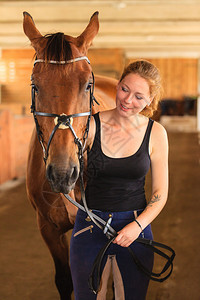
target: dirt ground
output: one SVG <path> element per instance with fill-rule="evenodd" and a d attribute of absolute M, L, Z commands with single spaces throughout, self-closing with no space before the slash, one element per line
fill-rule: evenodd
<path fill-rule="evenodd" d="M 170 167 L 170 187 L 167 205 L 159 216 L 153 223 L 154 240 L 165 243 L 175 249 L 176 255 L 173 274 L 168 280 L 162 283 L 151 282 L 148 293 L 147 300 L 200 300 L 200 212 L 200 134 L 196 133 L 178 133 L 173 132 L 169 133 L 170 153 L 169 159 Z M 52 260 L 47 248 L 42 239 L 37 228 L 35 213 L 27 199 L 24 180 L 17 180 L 5 185 L 0 186 L 0 296 L 0 300 L 58 300 L 59 298 L 54 282 L 54 270 Z M 147 183 L 147 194 L 148 196 L 150 183 L 148 178 Z"/>

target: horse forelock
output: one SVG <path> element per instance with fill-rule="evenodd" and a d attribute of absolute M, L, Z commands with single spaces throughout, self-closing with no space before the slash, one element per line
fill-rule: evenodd
<path fill-rule="evenodd" d="M 42 41 L 45 41 L 44 45 L 45 45 L 43 49 L 42 50 L 43 59 L 47 62 L 50 60 L 54 60 L 59 62 L 62 61 L 66 61 L 72 59 L 73 59 L 73 55 L 71 46 L 71 42 L 66 39 L 64 33 L 60 32 L 52 34 L 46 34 L 44 37 L 40 38 L 44 40 Z"/>

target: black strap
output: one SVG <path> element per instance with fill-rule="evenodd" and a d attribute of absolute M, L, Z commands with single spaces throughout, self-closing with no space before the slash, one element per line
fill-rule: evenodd
<path fill-rule="evenodd" d="M 101 277 L 102 273 L 102 261 L 105 254 L 105 253 L 116 237 L 115 235 L 112 239 L 108 240 L 108 241 L 105 245 L 99 252 L 93 264 L 92 270 L 88 280 L 89 288 L 94 292 L 92 293 L 97 294 L 99 290 Z M 96 283 L 95 281 L 96 278 Z"/>
<path fill-rule="evenodd" d="M 131 254 L 134 261 L 138 268 L 150 278 L 151 280 L 161 282 L 165 281 L 171 274 L 173 269 L 173 261 L 175 257 L 175 251 L 170 247 L 164 244 L 153 241 L 148 239 L 143 238 L 139 238 L 135 241 L 142 244 L 146 247 L 150 248 L 153 252 L 166 259 L 166 263 L 161 271 L 161 272 L 156 273 L 148 270 L 141 262 L 136 256 L 133 251 L 129 246 L 128 248 L 130 254 Z M 164 252 L 158 249 L 157 247 L 162 248 L 170 252 L 171 252 L 171 256 L 168 255 Z M 164 274 L 165 274 L 162 278 L 161 276 Z M 166 275 L 167 270 L 168 272 Z"/>
<path fill-rule="evenodd" d="M 175 257 L 175 253 L 173 249 L 167 245 L 143 238 L 139 238 L 134 241 L 142 244 L 146 247 L 150 248 L 153 252 L 166 259 L 167 261 L 163 268 L 161 272 L 156 273 L 149 270 L 145 267 L 137 257 L 133 251 L 130 247 L 127 248 L 132 257 L 134 262 L 140 271 L 141 271 L 148 277 L 152 280 L 154 281 L 161 282 L 165 281 L 171 274 L 173 269 L 173 261 Z M 102 273 L 102 261 L 105 254 L 107 250 L 115 238 L 117 236 L 115 236 L 111 239 L 110 239 L 100 251 L 97 256 L 94 262 L 91 273 L 88 280 L 89 288 L 96 294 L 97 294 L 99 290 L 101 277 Z M 168 255 L 162 251 L 156 248 L 159 247 L 171 252 L 171 256 Z M 166 274 L 167 270 L 169 272 Z M 164 274 L 163 278 L 161 276 Z"/>

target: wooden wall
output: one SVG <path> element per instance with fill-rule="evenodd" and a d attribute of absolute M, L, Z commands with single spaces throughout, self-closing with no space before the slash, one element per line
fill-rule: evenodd
<path fill-rule="evenodd" d="M 32 49 L 20 50 L 22 49 L 3 49 L 2 52 L 2 58 L 0 61 L 0 73 L 1 93 L 1 105 L 4 107 L 9 104 L 11 110 L 18 114 L 23 114 L 29 112 L 30 102 L 30 78 L 32 70 L 32 63 L 34 52 Z"/>
<path fill-rule="evenodd" d="M 26 172 L 26 165 L 29 142 L 33 128 L 34 124 L 32 118 L 27 116 L 16 116 L 7 110 L 2 110 L 4 111 L 0 111 L 0 184 L 8 180 L 16 178 L 25 176 Z"/>

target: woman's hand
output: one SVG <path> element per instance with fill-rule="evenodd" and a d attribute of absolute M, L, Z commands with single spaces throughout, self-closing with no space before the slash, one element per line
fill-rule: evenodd
<path fill-rule="evenodd" d="M 128 247 L 132 242 L 136 240 L 141 232 L 141 230 L 137 223 L 133 221 L 127 225 L 121 230 L 119 231 L 117 236 L 113 242 L 123 247 Z"/>

